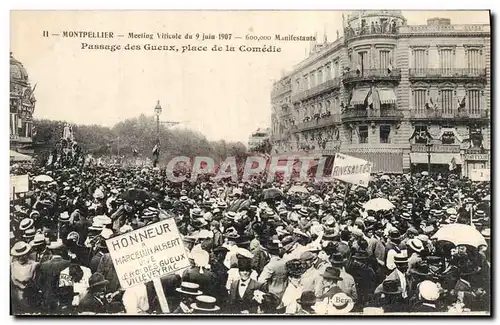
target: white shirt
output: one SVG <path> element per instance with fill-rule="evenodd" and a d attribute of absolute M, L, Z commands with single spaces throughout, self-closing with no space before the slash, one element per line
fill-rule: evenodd
<path fill-rule="evenodd" d="M 226 289 L 229 291 L 233 282 L 236 281 L 240 280 L 240 277 L 238 268 L 232 268 L 228 270 L 228 278 L 226 284 Z M 252 270 L 252 272 L 250 276 L 250 278 L 256 281 L 257 281 L 258 275 L 258 273 L 254 270 Z"/>
<path fill-rule="evenodd" d="M 402 294 L 403 298 L 406 298 L 408 296 L 407 293 L 407 287 L 406 278 L 405 276 L 400 270 L 396 269 L 397 274 L 398 274 L 401 285 L 402 290 Z"/>
<path fill-rule="evenodd" d="M 282 306 L 286 307 L 285 308 L 285 313 L 288 314 L 294 314 L 298 312 L 299 308 L 297 301 L 301 296 L 302 292 L 302 288 L 303 287 L 299 286 L 298 287 L 291 283 L 289 283 L 283 295 L 282 302 Z"/>
<path fill-rule="evenodd" d="M 140 284 L 126 289 L 123 295 L 122 300 L 124 306 L 127 314 L 143 314 L 149 309 L 149 305 L 146 286 L 144 284 Z"/>
<path fill-rule="evenodd" d="M 241 298 L 242 298 L 246 291 L 248 287 L 250 280 L 250 278 L 245 281 L 242 281 L 240 278 L 238 290 L 239 296 Z"/>

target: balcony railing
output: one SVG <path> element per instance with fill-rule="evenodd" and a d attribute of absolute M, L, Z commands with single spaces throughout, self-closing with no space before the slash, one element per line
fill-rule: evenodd
<path fill-rule="evenodd" d="M 296 125 L 296 129 L 294 129 L 294 132 L 300 132 L 302 131 L 315 129 L 324 127 L 329 126 L 336 123 L 340 123 L 340 114 L 333 114 L 330 116 L 311 120 L 307 122 L 303 122 Z"/>
<path fill-rule="evenodd" d="M 364 119 L 373 120 L 394 120 L 401 119 L 403 116 L 402 112 L 396 109 L 373 110 L 350 110 L 343 113 L 341 117 L 342 121 L 353 120 L 360 120 Z"/>
<path fill-rule="evenodd" d="M 365 26 L 362 28 L 357 28 L 347 27 L 344 29 L 344 33 L 346 40 L 348 40 L 359 37 L 367 36 L 392 37 L 396 35 L 398 31 L 396 27 L 391 25 L 386 25 L 382 26 Z"/>
<path fill-rule="evenodd" d="M 401 69 L 392 69 L 390 72 L 386 69 L 365 69 L 361 71 L 357 70 L 349 71 L 343 74 L 342 79 L 344 83 L 351 82 L 370 80 L 396 80 L 396 81 L 401 79 Z"/>
<path fill-rule="evenodd" d="M 438 79 L 454 78 L 465 79 L 469 79 L 486 78 L 486 69 L 455 68 L 416 68 L 418 69 L 412 68 L 414 69 L 409 69 L 409 77 L 413 79 L 427 79 L 431 78 Z"/>
<path fill-rule="evenodd" d="M 297 102 L 320 94 L 334 88 L 340 87 L 340 78 L 335 78 L 326 81 L 310 89 L 301 92 L 293 96 L 292 97 L 292 102 Z"/>
<path fill-rule="evenodd" d="M 489 118 L 487 110 L 472 111 L 470 112 L 466 110 L 461 111 L 455 110 L 448 112 L 444 112 L 440 110 L 435 110 L 429 109 L 431 110 L 410 110 L 410 118 L 415 119 L 485 119 Z"/>
<path fill-rule="evenodd" d="M 450 144 L 451 145 L 441 144 L 433 144 L 430 148 L 430 152 L 435 153 L 460 153 L 460 145 Z M 411 151 L 414 152 L 423 152 L 427 153 L 428 149 L 426 144 L 412 144 L 411 147 Z"/>

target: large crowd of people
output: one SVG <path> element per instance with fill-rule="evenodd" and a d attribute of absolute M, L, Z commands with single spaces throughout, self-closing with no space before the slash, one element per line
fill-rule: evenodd
<path fill-rule="evenodd" d="M 153 282 L 122 289 L 105 240 L 172 217 L 181 234 L 191 267 L 160 278 L 170 314 L 272 314 L 317 315 L 437 312 L 449 313 L 490 312 L 490 240 L 490 183 L 473 181 L 454 175 L 407 174 L 403 175 L 373 175 L 368 187 L 349 186 L 341 182 L 269 182 L 258 176 L 242 183 L 201 177 L 198 181 L 170 182 L 161 168 L 122 168 L 115 166 L 62 167 L 58 168 L 33 166 L 28 171 L 31 181 L 30 192 L 20 194 L 11 200 L 10 229 L 11 264 L 11 306 L 13 314 L 99 314 L 103 313 L 144 314 L 163 313 Z M 455 238 L 439 239 L 438 232 L 453 224 L 461 224 L 472 233 L 479 233 L 484 242 L 463 241 L 463 233 L 456 233 Z M 387 204 L 370 208 L 367 203 L 375 199 Z"/>

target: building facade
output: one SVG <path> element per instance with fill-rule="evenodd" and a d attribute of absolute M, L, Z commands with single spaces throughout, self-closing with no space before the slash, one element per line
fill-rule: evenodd
<path fill-rule="evenodd" d="M 275 83 L 271 96 L 272 108 L 271 129 L 274 154 L 291 154 L 307 152 L 324 155 L 334 155 L 337 151 L 373 162 L 373 172 L 398 173 L 427 170 L 429 159 L 432 171 L 446 171 L 451 164 L 458 166 L 455 170 L 467 177 L 474 168 L 490 168 L 490 61 L 490 25 L 455 25 L 449 19 L 430 18 L 426 25 L 410 26 L 400 11 L 358 11 L 348 15 L 344 21 L 344 35 L 333 42 L 312 45 L 310 55 L 285 76 Z"/>
<path fill-rule="evenodd" d="M 10 59 L 10 146 L 11 150 L 29 154 L 33 153 L 32 143 L 33 129 L 33 115 L 36 100 L 33 94 L 34 89 L 32 89 L 27 72 L 23 65 L 13 57 L 11 52 Z"/>

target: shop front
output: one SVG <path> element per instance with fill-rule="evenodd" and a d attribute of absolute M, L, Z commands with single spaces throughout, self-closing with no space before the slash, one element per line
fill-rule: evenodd
<path fill-rule="evenodd" d="M 491 164 L 489 152 L 484 152 L 480 153 L 468 150 L 467 149 L 464 155 L 464 175 L 470 178 L 472 170 L 479 169 L 491 169 L 490 164 Z"/>

